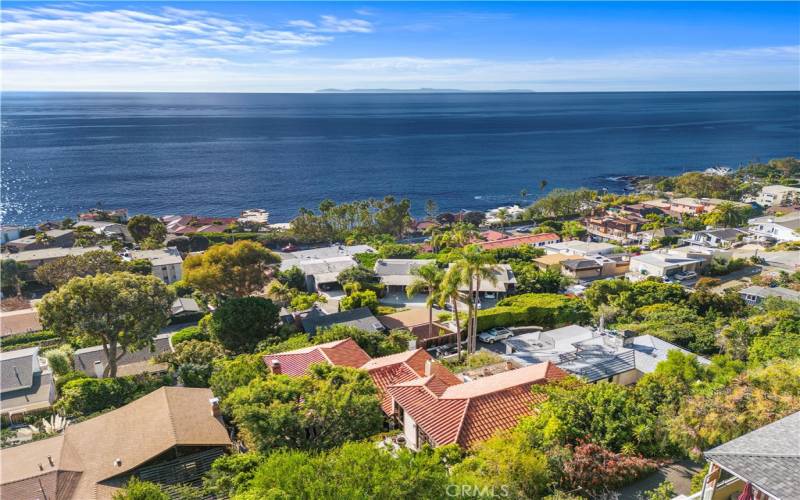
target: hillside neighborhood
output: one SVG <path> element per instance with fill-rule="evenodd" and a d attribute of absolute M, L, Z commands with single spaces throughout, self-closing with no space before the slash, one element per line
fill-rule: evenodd
<path fill-rule="evenodd" d="M 98 208 L 32 227 L 1 226 L 2 306 L 0 313 L 0 495 L 4 499 L 393 498 L 483 498 L 800 499 L 800 160 L 788 158 L 726 170 L 637 179 L 635 189 L 621 194 L 584 190 L 542 189 L 526 206 L 510 205 L 487 211 L 440 212 L 434 199 L 414 218 L 410 201 L 391 197 L 338 204 L 328 200 L 287 222 L 273 223 L 266 209 L 244 209 L 238 216 L 129 214 L 125 208 Z"/>

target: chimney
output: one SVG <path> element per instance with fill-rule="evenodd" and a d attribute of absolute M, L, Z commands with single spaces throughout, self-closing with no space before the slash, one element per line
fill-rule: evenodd
<path fill-rule="evenodd" d="M 38 466 L 41 472 L 42 470 L 43 472 L 44 468 L 43 465 L 40 463 L 39 462 Z"/>
<path fill-rule="evenodd" d="M 116 458 L 114 461 L 114 465 L 117 467 L 121 467 L 122 466 L 122 462 L 121 458 Z"/>
<path fill-rule="evenodd" d="M 514 351 L 514 350 L 513 346 L 509 343 L 506 342 L 505 345 L 505 353 L 509 355 L 513 353 Z"/>
<path fill-rule="evenodd" d="M 430 376 L 432 372 L 432 365 L 433 361 L 432 359 L 428 359 L 425 363 L 425 369 L 424 367 L 425 372 L 425 376 Z"/>
<path fill-rule="evenodd" d="M 483 375 L 486 376 L 491 376 L 492 374 L 491 369 L 490 369 L 487 367 L 486 366 L 483 370 Z"/>
<path fill-rule="evenodd" d="M 281 365 L 280 360 L 276 359 L 272 359 L 270 368 L 272 373 L 277 375 L 282 373 Z"/>
<path fill-rule="evenodd" d="M 508 360 L 505 362 L 506 370 L 508 370 L 509 371 L 514 369 L 514 367 L 512 361 Z"/>
<path fill-rule="evenodd" d="M 102 362 L 98 360 L 94 362 L 94 371 L 97 378 L 103 378 L 104 367 L 103 366 Z"/>
<path fill-rule="evenodd" d="M 406 350 L 412 351 L 417 349 L 417 342 L 416 338 L 414 338 L 408 341 L 408 349 Z"/>
<path fill-rule="evenodd" d="M 214 397 L 209 399 L 209 401 L 211 409 L 211 413 L 213 417 L 218 418 L 221 416 L 221 412 L 219 403 L 219 399 L 218 397 Z"/>
<path fill-rule="evenodd" d="M 51 455 L 48 455 L 47 458 L 50 464 L 50 466 L 54 466 L 55 464 L 53 460 Z"/>

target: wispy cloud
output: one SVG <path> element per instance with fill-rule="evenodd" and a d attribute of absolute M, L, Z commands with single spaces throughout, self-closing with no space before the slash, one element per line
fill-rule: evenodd
<path fill-rule="evenodd" d="M 289 22 L 289 26 L 306 30 L 328 33 L 371 33 L 373 30 L 373 24 L 367 20 L 351 18 L 349 19 L 343 19 L 330 15 L 321 15 L 319 21 L 314 22 L 307 20 L 293 20 Z"/>
<path fill-rule="evenodd" d="M 60 7 L 39 6 L 30 8 L 7 8 L 2 11 L 3 49 L 3 63 L 5 67 L 33 65 L 116 64 L 164 65 L 177 66 L 217 65 L 234 61 L 239 53 L 284 54 L 288 52 L 323 45 L 333 41 L 335 33 L 368 33 L 373 30 L 370 23 L 356 19 L 341 19 L 331 16 L 322 16 L 317 24 L 298 21 L 279 28 L 263 26 L 228 18 L 202 10 L 192 10 L 170 7 L 149 11 L 125 9 L 85 9 L 78 6 Z"/>

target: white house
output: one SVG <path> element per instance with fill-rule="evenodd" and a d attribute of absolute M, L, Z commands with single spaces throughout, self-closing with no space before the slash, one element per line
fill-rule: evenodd
<path fill-rule="evenodd" d="M 659 252 L 647 253 L 630 258 L 630 270 L 627 276 L 632 280 L 639 280 L 650 276 L 663 277 L 671 276 L 678 273 L 693 272 L 699 272 L 706 260 L 702 258 L 671 252 Z"/>
<path fill-rule="evenodd" d="M 548 253 L 580 256 L 583 257 L 591 255 L 607 255 L 615 253 L 619 247 L 609 243 L 588 242 L 577 240 L 571 240 L 558 243 L 547 244 L 544 249 Z"/>
<path fill-rule="evenodd" d="M 788 205 L 796 201 L 800 201 L 800 188 L 780 185 L 771 185 L 762 187 L 761 191 L 754 201 L 764 207 L 786 205 Z"/>
<path fill-rule="evenodd" d="M 800 241 L 800 212 L 793 213 L 779 217 L 768 216 L 755 218 L 748 221 L 749 226 L 749 230 L 756 240 L 772 242 L 781 242 Z"/>
<path fill-rule="evenodd" d="M 170 284 L 182 278 L 182 266 L 183 260 L 178 250 L 172 246 L 167 248 L 152 250 L 134 250 L 128 251 L 123 255 L 123 259 L 128 260 L 144 259 L 150 261 L 152 268 L 152 274 L 168 284 Z"/>
<path fill-rule="evenodd" d="M 760 303 L 768 297 L 777 297 L 787 301 L 800 302 L 800 292 L 782 287 L 773 287 L 751 286 L 740 290 L 739 293 L 743 300 L 750 305 L 755 305 Z"/>
<path fill-rule="evenodd" d="M 21 227 L 17 226 L 10 226 L 0 226 L 0 244 L 4 244 L 10 241 L 16 240 L 20 238 Z"/>
<path fill-rule="evenodd" d="M 710 229 L 696 232 L 686 241 L 691 244 L 715 248 L 729 248 L 738 241 L 744 238 L 748 233 L 742 230 L 733 228 L 724 228 L 720 229 Z"/>
<path fill-rule="evenodd" d="M 388 291 L 393 292 L 404 292 L 406 286 L 412 283 L 415 278 L 413 271 L 429 264 L 435 263 L 435 260 L 429 259 L 378 259 L 375 264 L 374 271 L 382 283 L 386 286 Z"/>

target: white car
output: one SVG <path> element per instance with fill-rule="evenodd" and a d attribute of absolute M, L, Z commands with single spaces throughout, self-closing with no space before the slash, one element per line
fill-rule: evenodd
<path fill-rule="evenodd" d="M 498 341 L 507 339 L 514 336 L 512 331 L 507 328 L 493 328 L 493 329 L 483 332 L 478 335 L 479 340 L 485 343 L 492 344 Z"/>
<path fill-rule="evenodd" d="M 682 273 L 678 273 L 674 275 L 674 278 L 680 281 L 692 280 L 693 279 L 697 278 L 697 273 L 693 271 L 687 271 L 689 272 Z"/>

